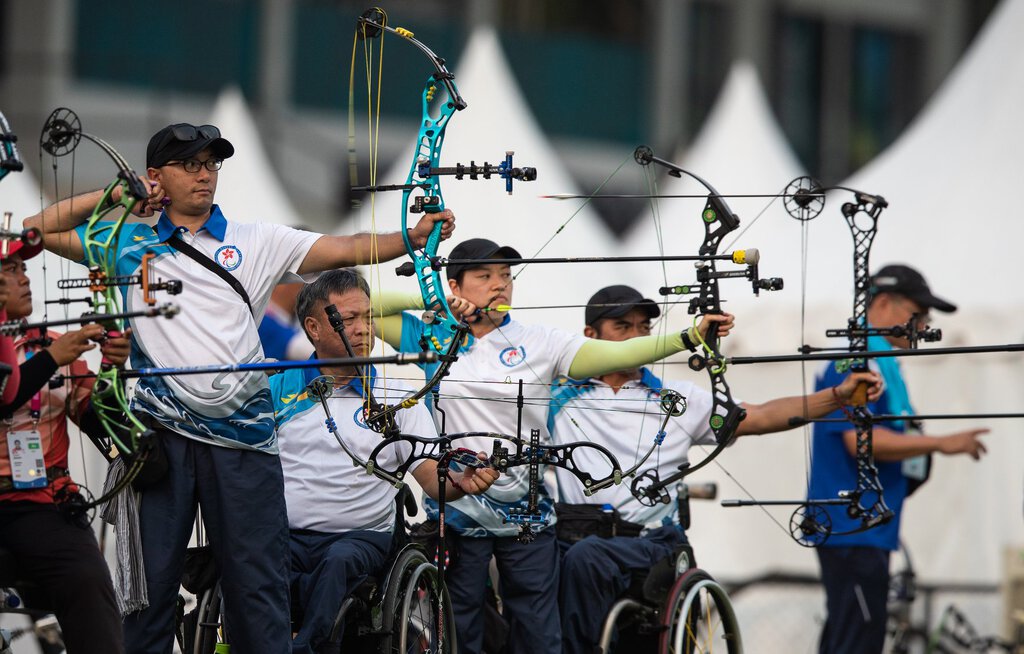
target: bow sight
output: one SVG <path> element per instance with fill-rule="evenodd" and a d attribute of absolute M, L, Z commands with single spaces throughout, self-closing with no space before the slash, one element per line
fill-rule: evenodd
<path fill-rule="evenodd" d="M 20 159 L 16 145 L 17 137 L 11 130 L 6 118 L 0 112 L 0 180 L 11 172 L 19 172 L 23 170 L 24 166 Z"/>

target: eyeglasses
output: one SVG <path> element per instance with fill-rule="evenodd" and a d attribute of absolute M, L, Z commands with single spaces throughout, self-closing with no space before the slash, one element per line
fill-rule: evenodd
<path fill-rule="evenodd" d="M 211 139 L 220 138 L 221 134 L 217 126 L 209 125 L 196 126 L 188 124 L 178 124 L 173 127 L 171 132 L 176 140 L 189 142 L 197 140 L 200 136 L 205 139 Z"/>
<path fill-rule="evenodd" d="M 176 165 L 181 165 L 186 172 L 191 173 L 195 173 L 199 172 L 201 168 L 205 167 L 208 171 L 213 172 L 218 171 L 222 166 L 224 160 L 217 158 L 211 158 L 204 161 L 200 161 L 196 159 L 188 159 L 181 161 L 170 161 L 163 165 L 167 166 Z"/>

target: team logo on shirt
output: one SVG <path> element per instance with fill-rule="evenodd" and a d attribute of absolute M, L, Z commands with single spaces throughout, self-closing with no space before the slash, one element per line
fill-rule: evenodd
<path fill-rule="evenodd" d="M 520 364 L 526 360 L 526 354 L 525 349 L 522 345 L 517 347 L 509 347 L 501 351 L 499 358 L 500 362 L 507 367 L 514 367 Z"/>
<path fill-rule="evenodd" d="M 218 264 L 226 270 L 232 271 L 238 268 L 242 262 L 242 253 L 235 245 L 227 245 L 219 248 L 215 253 L 214 258 Z"/>
<path fill-rule="evenodd" d="M 359 406 L 353 415 L 353 422 L 361 428 L 366 429 L 370 429 L 366 421 L 365 411 L 365 407 Z"/>

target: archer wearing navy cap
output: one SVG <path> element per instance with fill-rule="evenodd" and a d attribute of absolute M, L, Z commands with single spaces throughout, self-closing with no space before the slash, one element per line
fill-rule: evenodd
<path fill-rule="evenodd" d="M 193 157 L 209 147 L 211 156 L 222 161 L 234 155 L 234 148 L 231 143 L 222 137 L 218 128 L 212 125 L 195 126 L 187 123 L 180 123 L 165 127 L 151 137 L 147 150 L 147 168 L 159 168 L 174 160 L 183 161 Z"/>
<path fill-rule="evenodd" d="M 620 343 L 601 341 L 541 324 L 519 322 L 512 317 L 514 278 L 511 270 L 521 253 L 515 248 L 481 237 L 460 242 L 451 252 L 446 271 L 452 312 L 466 319 L 471 331 L 440 387 L 438 417 L 443 410 L 446 431 L 513 433 L 517 423 L 516 380 L 523 379 L 530 399 L 523 407 L 523 430 L 538 428 L 542 442 L 548 442 L 546 386 L 560 376 L 591 376 L 656 360 L 685 349 L 683 336 L 677 333 Z M 492 555 L 497 561 L 504 615 L 512 625 L 508 651 L 542 654 L 561 654 L 562 640 L 558 606 L 558 550 L 553 527 L 553 497 L 542 482 L 538 489 L 535 539 L 527 545 L 520 540 L 520 528 L 505 517 L 529 506 L 529 480 L 525 467 L 516 467 L 503 474 L 487 492 L 470 498 L 464 497 L 446 504 L 446 526 L 459 535 L 460 554 L 449 567 L 449 588 L 460 652 L 475 654 L 484 650 L 486 580 Z M 378 335 L 401 352 L 421 351 L 421 342 L 426 334 L 426 323 L 418 316 L 401 310 L 423 309 L 422 298 L 389 293 L 376 294 L 384 316 L 374 322 Z M 707 316 L 699 329 L 716 322 L 724 334 L 732 325 L 732 316 Z M 492 448 L 492 438 L 464 438 L 460 446 L 484 450 Z M 438 503 L 425 499 L 429 518 L 438 518 Z"/>
<path fill-rule="evenodd" d="M 664 501 L 640 500 L 633 496 L 629 482 L 588 495 L 573 474 L 556 467 L 560 503 L 556 504 L 558 543 L 561 551 L 559 604 L 562 626 L 562 654 L 588 654 L 598 650 L 604 618 L 632 582 L 666 559 L 674 565 L 677 548 L 687 543 L 687 521 L 678 511 L 676 483 L 663 489 Z M 691 446 L 716 447 L 716 434 L 711 425 L 716 409 L 712 390 L 684 379 L 659 379 L 649 367 L 630 366 L 586 379 L 559 378 L 552 386 L 548 420 L 554 442 L 561 445 L 583 440 L 606 448 L 624 467 L 644 456 L 653 429 L 662 428 L 665 436 L 644 468 L 647 477 L 653 472 L 663 481 L 689 463 Z M 621 347 L 651 335 L 653 320 L 662 314 L 656 303 L 628 285 L 612 285 L 597 291 L 586 304 L 584 336 Z M 876 397 L 882 390 L 876 373 L 858 373 L 840 381 L 834 389 L 824 389 L 810 395 L 774 398 L 761 403 L 738 402 L 747 415 L 736 426 L 734 437 L 788 431 L 792 416 L 822 417 L 850 398 L 860 381 L 871 384 L 870 397 Z M 574 462 L 580 470 L 601 470 L 607 460 L 589 448 L 574 449 Z M 666 409 L 673 402 L 679 413 L 665 422 Z M 615 507 L 606 513 L 602 506 Z"/>
<path fill-rule="evenodd" d="M 895 515 L 886 524 L 843 536 L 841 532 L 857 531 L 860 521 L 849 516 L 845 505 L 819 505 L 831 520 L 832 535 L 816 549 L 826 596 L 827 618 L 821 635 L 820 654 L 880 654 L 885 641 L 890 552 L 898 549 L 904 499 L 927 479 L 931 454 L 937 452 L 947 455 L 966 454 L 977 461 L 986 450 L 978 437 L 989 429 L 969 429 L 942 436 L 925 435 L 919 422 L 911 420 L 906 422 L 886 422 L 873 425 L 873 453 L 885 502 Z M 878 269 L 870 278 L 869 301 L 866 314 L 870 328 L 908 327 L 921 331 L 929 325 L 931 309 L 950 314 L 957 306 L 933 293 L 922 273 L 904 264 L 891 264 Z M 841 492 L 857 488 L 856 429 L 850 422 L 815 423 L 808 499 L 837 499 Z M 882 357 L 869 364 L 883 375 L 886 390 L 878 400 L 867 404 L 871 414 L 915 415 L 898 357 Z M 868 351 L 880 351 L 908 348 L 911 340 L 905 335 L 869 336 Z M 816 389 L 831 387 L 840 374 L 830 362 L 816 378 Z M 837 411 L 832 418 L 843 418 L 843 414 Z"/>
<path fill-rule="evenodd" d="M 150 422 L 169 464 L 166 474 L 150 481 L 143 493 L 138 514 L 147 594 L 127 581 L 121 589 L 133 602 L 123 624 L 128 651 L 170 651 L 173 643 L 173 615 L 187 543 L 199 505 L 219 570 L 233 649 L 242 652 L 290 652 L 288 525 L 271 390 L 265 374 L 245 372 L 239 374 L 143 377 L 135 387 L 132 408 Z M 113 239 L 110 255 L 117 275 L 138 275 L 145 264 L 155 278 L 181 281 L 180 312 L 173 320 L 146 319 L 132 321 L 132 363 L 135 368 L 157 365 L 168 368 L 260 362 L 265 358 L 254 317 L 263 315 L 276 283 L 306 281 L 301 277 L 326 270 L 393 259 L 406 254 L 402 233 L 322 235 L 277 224 L 278 215 L 243 216 L 236 222 L 215 202 L 220 170 L 236 151 L 216 126 L 175 123 L 154 133 L 146 150 L 148 199 L 138 203 L 140 216 L 160 213 L 154 225 L 130 221 L 114 233 L 112 222 L 104 223 Z M 105 194 L 96 192 L 64 201 L 25 221 L 45 234 L 45 247 L 75 261 L 84 260 L 87 220 Z M 434 225 L 441 222 L 441 238 L 451 236 L 455 215 L 445 211 L 425 214 L 407 233 L 413 247 L 424 247 Z M 142 306 L 146 301 L 139 286 L 125 289 L 125 306 Z"/>

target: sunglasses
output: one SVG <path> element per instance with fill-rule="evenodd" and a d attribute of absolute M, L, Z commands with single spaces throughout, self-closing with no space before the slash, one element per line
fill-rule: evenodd
<path fill-rule="evenodd" d="M 179 124 L 172 128 L 171 133 L 176 140 L 186 142 L 195 141 L 201 137 L 205 139 L 215 139 L 221 136 L 220 130 L 216 126 L 210 125 L 202 125 L 197 127 L 189 124 Z"/>

